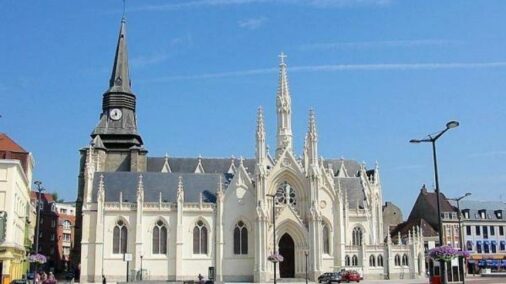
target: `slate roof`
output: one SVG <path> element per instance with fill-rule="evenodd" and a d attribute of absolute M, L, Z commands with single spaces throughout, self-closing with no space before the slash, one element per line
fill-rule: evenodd
<path fill-rule="evenodd" d="M 168 202 L 172 202 L 176 201 L 176 194 L 180 175 L 183 180 L 185 202 L 200 202 L 200 193 L 203 193 L 203 202 L 215 202 L 215 194 L 222 174 L 195 174 L 173 173 L 161 173 L 145 172 L 141 173 L 127 172 L 98 172 L 94 175 L 92 199 L 96 202 L 97 193 L 99 184 L 100 176 L 103 175 L 106 202 L 119 202 L 120 191 L 122 193 L 123 201 L 136 202 L 136 194 L 139 181 L 139 177 L 142 173 L 143 178 L 144 192 L 144 202 L 158 202 L 160 197 L 160 191 L 162 194 L 162 201 Z"/>
<path fill-rule="evenodd" d="M 226 188 L 228 182 L 232 179 L 233 175 L 228 173 L 232 160 L 236 168 L 240 165 L 240 159 L 221 158 L 147 157 L 147 172 L 140 173 L 128 172 L 101 172 L 95 173 L 93 185 L 93 200 L 96 200 L 96 194 L 98 187 L 100 175 L 104 175 L 104 181 L 106 197 L 106 201 L 119 201 L 119 195 L 122 191 L 123 201 L 135 202 L 139 176 L 143 174 L 144 192 L 145 202 L 159 202 L 160 191 L 162 194 L 162 201 L 175 202 L 178 183 L 178 177 L 182 175 L 185 194 L 185 202 L 199 202 L 201 192 L 205 202 L 214 202 L 220 176 Z M 359 208 L 364 208 L 365 194 L 360 178 L 356 177 L 361 165 L 355 161 L 338 159 L 340 160 L 326 160 L 326 166 L 332 163 L 332 167 L 336 172 L 340 169 L 343 162 L 350 177 L 334 177 L 335 187 L 340 186 L 346 193 L 350 207 L 355 208 L 358 204 Z M 256 159 L 243 159 L 244 166 L 250 174 L 254 173 Z M 172 173 L 161 173 L 165 162 L 167 158 Z M 200 159 L 205 173 L 194 173 Z"/>
<path fill-rule="evenodd" d="M 506 204 L 502 202 L 498 201 L 486 201 L 464 200 L 460 200 L 460 211 L 469 210 L 469 219 L 465 220 L 482 221 L 489 221 L 493 220 L 498 221 L 502 221 L 506 220 L 506 218 L 504 215 L 506 212 Z M 486 219 L 480 219 L 479 211 L 484 209 L 486 210 Z M 500 220 L 494 212 L 498 210 L 502 210 L 501 218 Z M 451 203 L 456 209 L 457 205 L 456 201 L 450 200 Z"/>
<path fill-rule="evenodd" d="M 419 226 L 422 230 L 423 236 L 425 237 L 429 237 L 438 236 L 437 232 L 425 219 L 421 218 L 417 218 L 415 219 L 409 220 L 402 223 L 397 226 L 392 230 L 390 234 L 392 238 L 397 238 L 399 231 L 401 234 L 401 236 L 407 236 L 410 229 L 413 234 L 413 229 L 415 226 Z"/>
<path fill-rule="evenodd" d="M 357 205 L 362 208 L 365 208 L 364 200 L 365 202 L 365 196 L 360 178 L 356 177 L 349 177 L 347 178 L 335 178 L 335 185 L 336 187 L 340 186 L 345 191 L 348 201 L 350 208 L 355 208 Z"/>
<path fill-rule="evenodd" d="M 239 159 L 225 158 L 200 158 L 205 173 L 227 173 L 233 160 L 235 167 L 239 167 L 240 161 Z M 197 166 L 199 158 L 168 157 L 168 162 L 172 172 L 175 173 L 194 173 Z M 147 172 L 161 172 L 166 158 L 164 157 L 148 157 L 147 166 Z M 255 159 L 244 159 L 243 162 L 244 166 L 249 173 L 253 173 L 255 169 L 256 161 Z"/>
<path fill-rule="evenodd" d="M 337 159 L 328 159 L 323 161 L 326 168 L 328 168 L 330 163 L 332 169 L 333 169 L 334 176 L 338 175 L 340 169 L 342 164 L 344 163 L 344 168 L 345 166 L 346 171 L 350 177 L 355 176 L 356 176 L 359 171 L 361 166 L 358 162 L 353 160 Z"/>

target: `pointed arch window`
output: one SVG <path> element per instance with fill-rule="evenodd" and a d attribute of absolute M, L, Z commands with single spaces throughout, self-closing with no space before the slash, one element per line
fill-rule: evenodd
<path fill-rule="evenodd" d="M 242 221 L 239 221 L 236 226 L 234 230 L 234 254 L 239 255 L 244 255 L 248 254 L 248 231 L 245 225 Z"/>
<path fill-rule="evenodd" d="M 345 266 L 350 266 L 350 258 L 347 254 L 345 257 Z"/>
<path fill-rule="evenodd" d="M 207 244 L 208 243 L 207 238 L 207 229 L 203 221 L 199 220 L 196 224 L 193 231 L 193 253 L 196 254 L 206 254 L 208 253 Z"/>
<path fill-rule="evenodd" d="M 352 236 L 352 245 L 356 246 L 360 246 L 362 245 L 362 241 L 363 235 L 362 230 L 360 227 L 356 227 L 353 229 Z"/>
<path fill-rule="evenodd" d="M 376 259 L 374 255 L 371 255 L 369 259 L 369 266 L 371 267 L 375 267 L 376 265 Z"/>
<path fill-rule="evenodd" d="M 377 258 L 377 264 L 379 267 L 383 267 L 383 259 L 382 255 L 378 255 Z"/>
<path fill-rule="evenodd" d="M 408 258 L 407 254 L 403 254 L 402 259 L 402 264 L 403 266 L 407 266 L 409 265 Z"/>
<path fill-rule="evenodd" d="M 400 266 L 401 264 L 401 260 L 400 255 L 396 254 L 394 260 L 395 266 Z"/>
<path fill-rule="evenodd" d="M 352 258 L 352 266 L 358 266 L 358 259 L 357 255 L 353 255 Z"/>
<path fill-rule="evenodd" d="M 126 225 L 122 220 L 118 220 L 113 230 L 113 253 L 116 254 L 123 254 L 127 252 L 127 245 L 128 233 Z"/>
<path fill-rule="evenodd" d="M 289 205 L 294 206 L 297 204 L 297 200 L 295 191 L 288 182 L 284 181 L 286 182 L 281 183 L 276 192 L 276 205 L 285 205 L 285 204 Z"/>
<path fill-rule="evenodd" d="M 153 254 L 166 254 L 167 252 L 167 229 L 163 221 L 159 220 L 155 225 L 153 229 L 153 245 L 152 250 Z"/>
<path fill-rule="evenodd" d="M 330 233 L 329 226 L 328 224 L 324 224 L 323 227 L 323 253 L 328 254 L 330 254 Z"/>

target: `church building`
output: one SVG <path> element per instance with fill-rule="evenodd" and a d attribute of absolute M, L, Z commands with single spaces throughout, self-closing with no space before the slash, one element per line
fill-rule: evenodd
<path fill-rule="evenodd" d="M 210 267 L 217 282 L 271 282 L 275 274 L 282 278 L 304 278 L 307 270 L 310 279 L 315 280 L 321 273 L 349 269 L 358 270 L 365 279 L 417 278 L 424 275 L 423 232 L 417 228 L 409 233 L 409 238 L 394 244 L 388 235 L 384 240 L 382 208 L 382 190 L 378 165 L 372 168 L 352 160 L 321 158 L 318 153 L 318 135 L 315 112 L 309 111 L 307 132 L 301 156 L 296 154 L 293 147 L 291 98 L 284 55 L 280 55 L 279 72 L 279 84 L 275 98 L 277 117 L 275 151 L 271 154 L 267 148 L 262 107 L 258 109 L 256 133 L 252 133 L 256 143 L 256 155 L 250 158 L 211 158 L 151 157 L 137 128 L 136 97 L 132 90 L 129 74 L 126 35 L 126 21 L 122 19 L 109 87 L 103 95 L 101 116 L 98 124 L 91 134 L 91 143 L 79 151 L 81 155 L 78 188 L 76 236 L 76 250 L 80 263 L 80 281 L 85 282 L 100 282 L 103 274 L 108 281 L 125 281 L 128 272 L 131 279 L 180 281 L 197 279 L 198 273 L 207 276 Z M 275 266 L 271 261 L 273 254 L 280 254 L 284 259 Z"/>

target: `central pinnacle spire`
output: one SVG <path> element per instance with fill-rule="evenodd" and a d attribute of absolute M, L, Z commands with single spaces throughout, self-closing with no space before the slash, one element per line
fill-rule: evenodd
<path fill-rule="evenodd" d="M 109 88 L 108 92 L 116 92 L 127 93 L 131 94 L 131 84 L 129 75 L 128 60 L 128 56 L 126 40 L 126 20 L 123 16 L 121 23 L 118 39 L 114 62 L 111 76 L 109 84 Z"/>
<path fill-rule="evenodd" d="M 286 55 L 282 52 L 279 56 L 280 60 L 279 83 L 277 94 L 276 104 L 277 108 L 277 141 L 276 158 L 286 149 L 292 152 L 292 140 L 291 117 L 291 99 L 289 91 L 287 73 L 287 66 L 285 62 Z"/>

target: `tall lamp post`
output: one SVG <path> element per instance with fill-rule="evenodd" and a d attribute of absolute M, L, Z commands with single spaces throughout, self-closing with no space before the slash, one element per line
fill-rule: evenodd
<path fill-rule="evenodd" d="M 36 215 L 36 224 L 35 243 L 35 253 L 36 255 L 39 251 L 39 243 L 40 217 L 40 205 L 41 193 L 45 190 L 42 186 L 42 182 L 37 180 L 38 181 L 33 181 L 36 186 L 37 194 Z"/>
<path fill-rule="evenodd" d="M 304 251 L 305 257 L 305 283 L 308 284 L 308 257 L 309 251 L 307 250 Z"/>
<path fill-rule="evenodd" d="M 272 209 L 273 229 L 273 254 L 276 254 L 276 232 L 275 213 L 275 201 L 276 195 L 272 194 L 268 194 L 265 196 L 273 198 L 272 199 Z M 275 261 L 273 261 L 274 271 L 274 278 L 273 283 L 276 284 L 277 282 L 276 278 L 277 278 L 276 272 L 277 266 L 277 262 Z"/>
<path fill-rule="evenodd" d="M 459 122 L 455 121 L 451 121 L 446 124 L 446 128 L 440 131 L 433 134 L 429 134 L 426 138 L 422 139 L 413 139 L 408 142 L 412 143 L 416 143 L 429 142 L 432 144 L 433 155 L 434 171 L 435 183 L 436 187 L 435 190 L 436 194 L 437 210 L 438 217 L 439 237 L 439 246 L 443 246 L 443 228 L 441 214 L 440 191 L 438 175 L 437 159 L 436 150 L 436 141 L 446 132 L 451 129 L 459 126 Z M 445 284 L 447 283 L 446 272 L 445 267 L 445 263 L 442 259 L 440 262 L 440 272 L 442 283 Z"/>
<path fill-rule="evenodd" d="M 466 193 L 465 195 L 455 198 L 448 199 L 448 200 L 452 200 L 457 202 L 458 217 L 459 233 L 459 242 L 460 250 L 462 251 L 464 250 L 462 237 L 463 237 L 462 227 L 461 223 L 462 223 L 461 213 L 460 206 L 460 200 L 467 197 L 471 195 L 471 193 Z M 465 283 L 465 272 L 462 280 L 463 282 L 463 284 Z"/>

